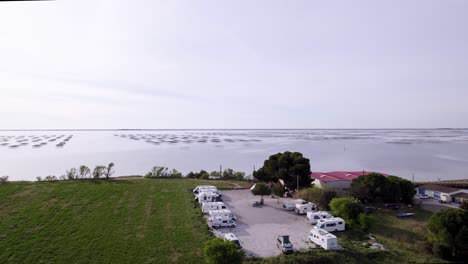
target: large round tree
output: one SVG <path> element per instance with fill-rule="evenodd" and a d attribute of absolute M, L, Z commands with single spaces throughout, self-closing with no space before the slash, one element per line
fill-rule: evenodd
<path fill-rule="evenodd" d="M 269 157 L 269 159 L 264 161 L 263 167 L 259 169 L 258 175 L 262 177 L 255 177 L 259 180 L 264 181 L 266 178 L 270 181 L 275 181 L 278 179 L 282 179 L 286 187 L 291 190 L 297 188 L 297 184 L 301 187 L 308 187 L 312 181 L 310 177 L 310 163 L 309 159 L 303 157 L 302 153 L 296 152 L 290 152 L 288 151 L 283 153 L 278 153 Z"/>

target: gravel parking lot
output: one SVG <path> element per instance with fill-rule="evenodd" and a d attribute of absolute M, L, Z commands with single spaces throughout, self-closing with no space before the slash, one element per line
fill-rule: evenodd
<path fill-rule="evenodd" d="M 279 205 L 276 198 L 264 197 L 265 205 L 258 207 L 253 207 L 251 202 L 260 200 L 260 196 L 253 196 L 249 190 L 222 191 L 223 200 L 228 207 L 237 217 L 237 228 L 222 228 L 214 231 L 214 234 L 219 237 L 223 237 L 225 233 L 234 233 L 239 239 L 244 250 L 248 256 L 263 257 L 274 256 L 281 253 L 276 244 L 277 235 L 289 235 L 296 251 L 301 249 L 314 247 L 313 243 L 309 242 L 307 236 L 310 230 L 313 226 L 305 222 L 305 215 L 298 215 L 293 211 L 285 211 L 282 207 L 282 203 L 290 198 L 281 198 Z"/>

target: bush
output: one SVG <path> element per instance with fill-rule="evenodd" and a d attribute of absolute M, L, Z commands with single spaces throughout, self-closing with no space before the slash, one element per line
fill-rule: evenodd
<path fill-rule="evenodd" d="M 465 200 L 461 203 L 460 207 L 461 209 L 468 210 L 468 201 L 466 200 Z"/>
<path fill-rule="evenodd" d="M 0 184 L 7 183 L 8 181 L 9 176 L 5 176 L 7 175 L 3 176 L 0 176 Z"/>
<path fill-rule="evenodd" d="M 373 217 L 364 213 L 360 213 L 358 216 L 358 222 L 361 227 L 366 231 L 373 225 L 373 221 L 374 221 Z"/>
<path fill-rule="evenodd" d="M 468 211 L 452 208 L 437 212 L 431 216 L 427 225 L 428 235 L 428 239 L 433 245 L 433 253 L 436 254 L 447 257 L 445 252 L 447 247 L 450 251 L 449 256 L 455 259 L 462 259 L 468 257 Z"/>
<path fill-rule="evenodd" d="M 359 215 L 364 214 L 364 209 L 362 205 L 355 199 L 351 197 L 343 197 L 339 198 L 333 198 L 329 205 L 331 209 L 333 215 L 339 216 L 341 217 L 351 224 L 359 224 Z"/>
<path fill-rule="evenodd" d="M 219 238 L 214 238 L 205 243 L 204 252 L 205 263 L 210 264 L 225 264 L 223 263 L 235 264 L 242 263 L 243 253 L 237 250 L 237 248 L 235 244 L 231 242 L 223 240 Z"/>
<path fill-rule="evenodd" d="M 158 166 L 154 166 L 152 170 L 145 175 L 144 177 L 149 178 L 159 178 L 163 177 L 172 178 L 179 178 L 183 176 L 181 172 L 180 172 L 175 169 L 170 170 L 166 167 Z"/>

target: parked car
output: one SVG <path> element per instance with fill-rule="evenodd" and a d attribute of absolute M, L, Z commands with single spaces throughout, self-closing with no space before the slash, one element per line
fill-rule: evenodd
<path fill-rule="evenodd" d="M 283 254 L 288 254 L 293 253 L 293 246 L 289 239 L 289 236 L 287 235 L 279 235 L 277 239 L 277 245 Z"/>
<path fill-rule="evenodd" d="M 428 195 L 424 194 L 420 194 L 417 196 L 421 199 L 427 199 L 430 197 Z"/>
<path fill-rule="evenodd" d="M 376 210 L 377 212 L 377 208 L 373 206 L 368 206 L 364 207 L 364 213 L 366 214 L 370 214 L 375 212 Z"/>
<path fill-rule="evenodd" d="M 238 239 L 233 233 L 227 233 L 226 235 L 225 233 L 224 239 L 233 243 L 237 246 L 238 249 L 241 249 L 242 247 L 239 240 Z"/>

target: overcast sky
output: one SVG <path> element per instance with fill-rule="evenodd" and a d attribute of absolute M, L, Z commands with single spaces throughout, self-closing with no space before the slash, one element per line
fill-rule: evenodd
<path fill-rule="evenodd" d="M 468 0 L 316 1 L 271 1 L 246 1 L 60 0 L 51 2 L 0 2 L 0 129 L 53 128 L 361 128 L 468 127 Z"/>

